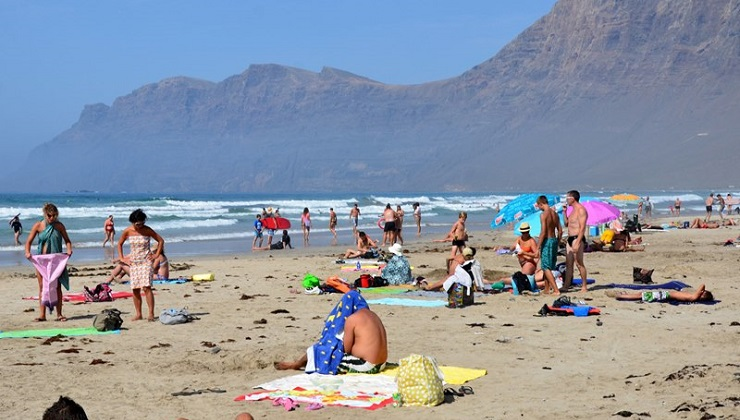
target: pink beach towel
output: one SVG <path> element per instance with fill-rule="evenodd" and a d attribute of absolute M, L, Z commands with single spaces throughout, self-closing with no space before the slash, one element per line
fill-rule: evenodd
<path fill-rule="evenodd" d="M 54 309 L 58 302 L 57 292 L 58 284 L 58 279 L 66 267 L 69 255 L 62 253 L 55 253 L 53 254 L 41 254 L 31 256 L 31 261 L 34 266 L 42 276 L 43 281 L 41 297 L 42 304 L 49 309 L 50 313 Z"/>

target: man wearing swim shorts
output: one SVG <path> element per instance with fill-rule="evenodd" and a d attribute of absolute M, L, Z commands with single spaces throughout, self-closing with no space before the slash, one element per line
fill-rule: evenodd
<path fill-rule="evenodd" d="M 391 207 L 392 206 L 388 203 L 385 208 L 383 215 L 383 218 L 385 222 L 382 246 L 386 246 L 386 241 L 390 245 L 394 244 L 396 240 L 396 214 Z"/>
<path fill-rule="evenodd" d="M 558 245 L 562 232 L 559 218 L 556 212 L 550 207 L 546 196 L 542 195 L 538 197 L 535 206 L 542 211 L 541 217 L 541 232 L 539 237 L 541 266 L 544 275 L 545 285 L 543 293 L 547 294 L 551 293 L 556 295 L 560 294 L 553 272 L 556 266 Z"/>
<path fill-rule="evenodd" d="M 566 199 L 567 205 L 573 208 L 569 217 L 566 211 L 565 224 L 568 229 L 568 235 L 566 249 L 566 270 L 563 287 L 567 289 L 571 287 L 574 273 L 574 264 L 577 266 L 582 279 L 582 283 L 581 292 L 587 292 L 587 273 L 585 265 L 583 261 L 583 256 L 585 245 L 585 233 L 588 216 L 587 209 L 579 202 L 580 194 L 577 190 L 572 190 L 567 193 Z"/>
<path fill-rule="evenodd" d="M 358 223 L 360 214 L 360 210 L 357 203 L 355 203 L 353 207 L 350 211 L 350 215 L 349 215 L 353 228 L 353 234 L 356 238 L 357 237 L 358 231 Z"/>
<path fill-rule="evenodd" d="M 707 222 L 710 220 L 712 212 L 712 208 L 714 201 L 714 194 L 710 193 L 709 197 L 705 200 L 706 215 L 704 221 Z"/>

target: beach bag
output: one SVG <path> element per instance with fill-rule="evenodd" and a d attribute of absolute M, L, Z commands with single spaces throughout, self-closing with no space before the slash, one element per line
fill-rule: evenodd
<path fill-rule="evenodd" d="M 160 323 L 167 325 L 172 325 L 185 323 L 189 322 L 198 318 L 189 314 L 189 312 L 184 308 L 180 309 L 170 308 L 162 311 L 159 317 Z"/>
<path fill-rule="evenodd" d="M 653 282 L 651 276 L 655 269 L 650 269 L 650 270 L 637 267 L 633 267 L 633 283 L 652 284 Z"/>
<path fill-rule="evenodd" d="M 444 376 L 439 369 L 435 359 L 431 357 L 415 354 L 409 356 L 400 360 L 396 381 L 403 405 L 414 406 L 435 406 L 444 402 L 443 383 Z"/>
<path fill-rule="evenodd" d="M 530 281 L 528 276 L 519 271 L 518 271 L 512 275 L 512 283 L 515 294 L 520 294 L 525 291 L 534 291 L 532 287 L 532 283 Z"/>
<path fill-rule="evenodd" d="M 454 283 L 448 291 L 448 308 L 462 308 L 466 306 L 474 305 L 474 293 L 467 287 L 458 283 Z"/>
<path fill-rule="evenodd" d="M 100 314 L 95 315 L 93 320 L 93 324 L 94 328 L 98 331 L 112 331 L 119 330 L 123 322 L 120 311 L 114 308 L 112 309 L 107 309 L 103 310 Z"/>
<path fill-rule="evenodd" d="M 319 286 L 321 282 L 319 278 L 311 274 L 307 274 L 304 276 L 303 283 L 302 282 L 303 286 L 305 289 L 311 289 Z"/>
<path fill-rule="evenodd" d="M 112 292 L 110 286 L 106 283 L 100 283 L 92 290 L 85 286 L 84 287 L 84 292 L 85 302 L 106 302 L 113 301 Z"/>

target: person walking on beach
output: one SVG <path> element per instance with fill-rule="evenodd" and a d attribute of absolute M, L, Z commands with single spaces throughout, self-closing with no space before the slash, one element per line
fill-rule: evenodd
<path fill-rule="evenodd" d="M 382 216 L 385 222 L 384 229 L 383 237 L 381 246 L 385 246 L 387 242 L 390 246 L 396 242 L 396 220 L 397 216 L 395 212 L 391 207 L 390 202 L 386 206 Z"/>
<path fill-rule="evenodd" d="M 253 240 L 252 249 L 258 248 L 262 247 L 263 237 L 263 227 L 261 219 L 263 217 L 259 214 L 257 214 L 253 225 L 254 231 L 254 235 L 255 235 Z"/>
<path fill-rule="evenodd" d="M 309 246 L 309 238 L 311 226 L 311 222 L 309 210 L 306 206 L 303 211 L 301 218 L 301 225 L 303 232 L 303 242 L 304 246 Z"/>
<path fill-rule="evenodd" d="M 61 253 L 63 241 L 66 248 L 66 255 L 71 256 L 73 252 L 72 244 L 65 227 L 58 219 L 59 212 L 56 206 L 51 203 L 46 203 L 42 210 L 44 217 L 41 221 L 35 223 L 30 232 L 25 244 L 25 257 L 30 260 L 32 255 L 31 252 L 31 246 L 38 235 L 39 239 L 38 246 L 38 254 L 48 254 Z M 63 322 L 67 320 L 62 313 L 62 304 L 63 300 L 62 291 L 62 286 L 69 291 L 69 276 L 66 267 L 58 279 L 56 294 L 57 296 L 56 312 L 57 316 L 56 321 Z M 44 282 L 42 275 L 38 270 L 35 270 L 39 288 L 39 306 L 40 312 L 35 321 L 39 322 L 46 321 L 46 309 L 42 301 L 42 297 Z"/>
<path fill-rule="evenodd" d="M 674 204 L 675 215 L 680 217 L 681 202 L 680 198 L 677 197 Z"/>
<path fill-rule="evenodd" d="M 402 205 L 397 205 L 396 214 L 396 231 L 395 233 L 396 239 L 394 243 L 400 243 L 402 246 L 404 242 L 402 235 L 403 221 L 405 214 L 401 206 Z"/>
<path fill-rule="evenodd" d="M 727 207 L 727 215 L 730 216 L 731 216 L 733 208 L 733 204 L 734 204 L 732 197 L 730 193 L 729 192 L 726 196 L 725 203 Z"/>
<path fill-rule="evenodd" d="M 726 204 L 724 198 L 720 195 L 722 194 L 717 194 L 716 199 L 717 202 L 719 207 L 718 214 L 721 220 L 725 219 L 724 218 L 723 213 L 725 209 Z"/>
<path fill-rule="evenodd" d="M 650 201 L 650 197 L 648 195 L 645 200 L 645 215 L 646 219 L 651 218 L 652 216 L 653 203 Z"/>
<path fill-rule="evenodd" d="M 454 259 L 457 254 L 462 254 L 462 251 L 465 247 L 465 243 L 468 237 L 465 227 L 465 223 L 467 218 L 467 213 L 463 211 L 459 213 L 458 219 L 452 226 L 449 232 L 445 238 L 440 240 L 436 240 L 433 242 L 451 242 L 452 244 L 450 258 Z"/>
<path fill-rule="evenodd" d="M 130 241 L 130 252 L 129 256 L 130 264 L 130 281 L 135 309 L 135 315 L 131 320 L 135 321 L 143 319 L 141 291 L 143 289 L 148 308 L 148 321 L 152 322 L 155 320 L 154 311 L 155 302 L 151 286 L 154 272 L 152 262 L 159 258 L 164 248 L 164 239 L 146 224 L 147 216 L 141 209 L 135 209 L 129 217 L 131 225 L 124 230 L 118 243 L 118 249 L 119 259 L 124 260 L 123 246 L 126 241 Z M 153 253 L 150 247 L 151 239 L 155 240 L 158 245 Z"/>
<path fill-rule="evenodd" d="M 583 260 L 583 256 L 585 245 L 585 233 L 588 214 L 584 206 L 579 202 L 580 198 L 580 194 L 577 190 L 572 190 L 567 193 L 566 200 L 567 205 L 573 208 L 572 213 L 568 217 L 566 211 L 565 224 L 568 230 L 566 250 L 566 271 L 563 285 L 566 290 L 572 286 L 574 271 L 574 264 L 577 266 L 582 280 L 581 292 L 587 292 L 587 271 Z"/>
<path fill-rule="evenodd" d="M 714 193 L 710 193 L 709 197 L 705 200 L 706 215 L 704 221 L 707 222 L 711 219 L 712 211 L 712 207 L 714 203 Z"/>
<path fill-rule="evenodd" d="M 19 238 L 22 233 L 22 225 L 19 218 L 20 214 L 20 213 L 11 218 L 11 220 L 10 218 L 9 225 L 12 229 L 14 233 L 14 237 L 15 245 L 20 245 Z"/>
<path fill-rule="evenodd" d="M 333 208 L 330 208 L 329 215 L 329 229 L 332 234 L 335 241 L 336 241 L 337 237 L 336 229 L 337 223 L 337 216 Z"/>
<path fill-rule="evenodd" d="M 559 218 L 556 212 L 550 207 L 546 196 L 540 195 L 536 202 L 535 206 L 543 212 L 540 216 L 541 224 L 541 230 L 539 238 L 540 250 L 539 254 L 541 267 L 543 271 L 545 281 L 545 285 L 543 293 L 547 294 L 551 293 L 555 295 L 560 294 L 553 272 L 556 268 L 558 244 L 562 235 L 562 230 Z"/>
<path fill-rule="evenodd" d="M 356 239 L 358 232 L 358 226 L 359 218 L 361 213 L 357 203 L 355 203 L 353 207 L 350 211 L 349 217 L 352 224 L 353 231 L 353 235 Z"/>
<path fill-rule="evenodd" d="M 419 202 L 415 202 L 412 207 L 413 207 L 413 215 L 416 223 L 417 229 L 417 236 L 421 236 L 421 213 L 420 204 Z"/>
<path fill-rule="evenodd" d="M 105 237 L 102 245 L 104 248 L 106 244 L 109 240 L 112 248 L 115 246 L 115 239 L 114 241 L 115 233 L 113 215 L 109 215 L 107 219 L 105 220 L 104 225 L 104 233 Z"/>

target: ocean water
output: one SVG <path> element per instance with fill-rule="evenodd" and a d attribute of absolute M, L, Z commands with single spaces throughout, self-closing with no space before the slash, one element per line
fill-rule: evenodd
<path fill-rule="evenodd" d="M 520 194 L 508 192 L 501 193 L 317 194 L 101 194 L 97 193 L 29 194 L 0 194 L 0 219 L 5 221 L 0 227 L 0 266 L 31 265 L 24 257 L 23 246 L 14 246 L 12 230 L 6 221 L 19 213 L 25 230 L 20 240 L 23 244 L 33 223 L 41 219 L 41 208 L 46 201 L 56 204 L 60 212 L 59 219 L 66 227 L 74 247 L 73 262 L 101 262 L 110 260 L 116 256 L 110 247 L 103 248 L 103 223 L 108 215 L 112 214 L 116 223 L 117 238 L 128 224 L 128 215 L 139 207 L 149 216 L 148 224 L 165 239 L 167 255 L 172 258 L 203 255 L 250 255 L 255 215 L 268 207 L 279 209 L 282 216 L 293 222 L 289 232 L 295 247 L 302 248 L 302 233 L 300 227 L 300 215 L 305 207 L 310 209 L 312 224 L 310 246 L 336 245 L 337 254 L 354 245 L 349 217 L 350 210 L 356 202 L 361 209 L 360 229 L 367 231 L 375 240 L 383 237 L 377 221 L 387 203 L 401 205 L 405 212 L 404 237 L 406 241 L 429 240 L 443 237 L 462 210 L 468 212 L 468 231 L 488 230 L 497 210 Z M 650 196 L 656 216 L 667 216 L 677 196 L 683 201 L 682 216 L 704 214 L 704 199 L 710 191 L 692 191 L 644 192 L 629 191 L 640 196 Z M 413 202 L 420 202 L 422 211 L 422 236 L 417 239 L 412 210 Z M 332 206 L 338 215 L 338 239 L 334 242 L 328 229 L 329 210 Z M 580 194 L 606 200 L 620 191 L 582 191 Z M 629 213 L 636 212 L 637 203 L 615 203 Z M 719 191 L 724 196 L 729 192 L 736 198 L 740 193 L 736 191 Z M 502 232 L 512 227 L 502 227 Z"/>

